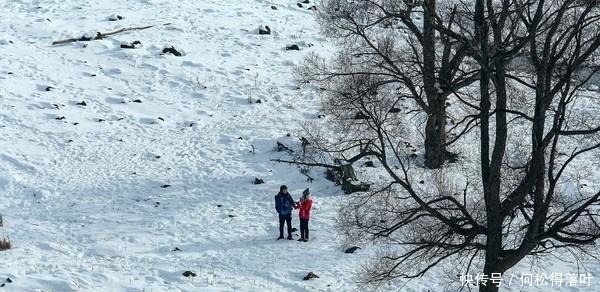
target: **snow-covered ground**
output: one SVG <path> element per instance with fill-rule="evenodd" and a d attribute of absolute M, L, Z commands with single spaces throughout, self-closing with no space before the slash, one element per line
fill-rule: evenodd
<path fill-rule="evenodd" d="M 0 284 L 9 276 L 13 282 L 4 287 L 9 291 L 258 291 L 351 290 L 353 273 L 361 255 L 344 255 L 334 229 L 337 201 L 343 196 L 339 190 L 319 177 L 310 185 L 295 167 L 269 161 L 284 155 L 273 151 L 276 141 L 296 143 L 297 137 L 286 137 L 287 132 L 294 134 L 299 121 L 315 118 L 318 110 L 315 98 L 298 90 L 291 73 L 307 52 L 325 50 L 311 11 L 297 6 L 295 1 L 188 0 L 178 1 L 157 0 L 31 1 L 0 1 L 0 211 L 6 223 L 0 236 L 9 235 L 14 249 L 0 253 Z M 275 241 L 278 234 L 273 198 L 281 184 L 287 184 L 296 200 L 304 188 L 310 187 L 316 198 L 311 243 Z M 51 46 L 51 41 L 128 27 L 170 23 L 169 25 L 115 35 L 101 41 Z M 161 55 L 163 48 L 172 46 L 185 52 L 185 56 Z M 121 49 L 119 44 L 139 40 L 143 46 L 138 49 Z M 273 35 L 258 35 L 258 25 L 270 25 Z M 301 280 L 310 270 L 321 277 L 317 282 Z M 194 279 L 181 276 L 187 269 L 198 274 Z M 252 185 L 255 176 L 266 180 L 266 185 Z M 297 44 L 302 51 L 286 51 L 286 45 Z M 110 15 L 123 15 L 122 21 L 107 21 Z M 262 103 L 249 104 L 248 98 Z"/>
<path fill-rule="evenodd" d="M 369 247 L 347 256 L 335 229 L 336 208 L 345 195 L 317 172 L 312 184 L 293 166 L 273 163 L 269 160 L 286 156 L 273 150 L 277 141 L 296 144 L 298 123 L 318 117 L 318 101 L 310 92 L 299 90 L 291 72 L 308 52 L 326 53 L 332 49 L 320 35 L 309 4 L 299 8 L 294 0 L 94 0 L 12 0 L 0 2 L 0 208 L 5 224 L 0 229 L 0 237 L 10 236 L 14 249 L 0 253 L 0 283 L 6 291 L 351 291 L 357 288 L 354 273 L 374 250 Z M 310 242 L 276 241 L 278 234 L 273 198 L 281 184 L 287 184 L 296 200 L 304 188 L 310 187 L 315 197 Z M 52 46 L 51 41 L 146 25 L 157 27 L 114 35 L 103 40 Z M 426 280 L 412 282 L 401 291 L 437 291 L 443 289 L 433 274 Z M 173 46 L 185 54 L 180 57 L 162 53 L 163 48 Z M 139 49 L 121 49 L 121 42 L 141 41 Z M 269 25 L 273 35 L 258 35 L 258 25 Z M 302 281 L 309 271 L 321 276 L 318 280 Z M 255 176 L 265 180 L 266 184 L 252 185 Z M 194 271 L 198 277 L 183 277 L 183 271 Z M 286 46 L 296 44 L 301 50 L 286 50 Z M 108 21 L 109 16 L 123 16 L 122 20 Z"/>

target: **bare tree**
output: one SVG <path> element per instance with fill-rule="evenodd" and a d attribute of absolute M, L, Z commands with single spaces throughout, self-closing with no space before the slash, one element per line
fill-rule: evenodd
<path fill-rule="evenodd" d="M 432 14 L 434 29 L 454 47 L 465 48 L 465 54 L 477 61 L 478 86 L 455 87 L 452 93 L 465 108 L 464 115 L 478 132 L 468 131 L 457 139 L 464 148 L 479 154 L 440 171 L 416 167 L 403 137 L 405 129 L 391 110 L 399 101 L 395 85 L 410 83 L 400 78 L 394 79 L 389 76 L 406 76 L 410 62 L 392 63 L 403 68 L 392 74 L 373 58 L 374 52 L 362 52 L 360 45 L 338 58 L 339 69 L 349 68 L 353 70 L 317 75 L 328 81 L 328 93 L 322 102 L 332 128 L 328 130 L 316 125 L 307 128 L 311 143 L 320 150 L 335 156 L 374 157 L 381 165 L 380 186 L 370 191 L 352 195 L 340 212 L 340 226 L 349 241 L 376 241 L 385 247 L 364 273 L 364 283 L 379 283 L 395 279 L 420 277 L 437 265 L 450 262 L 466 271 L 477 270 L 488 276 L 501 275 L 527 257 L 541 257 L 565 250 L 593 255 L 593 248 L 600 237 L 600 185 L 582 181 L 581 163 L 598 168 L 600 153 L 600 102 L 597 95 L 590 95 L 585 90 L 599 70 L 600 12 L 596 1 L 565 0 L 561 1 L 478 0 L 453 6 L 452 13 L 462 20 L 454 27 L 443 24 L 444 16 Z M 335 1 L 344 13 L 333 19 L 347 18 L 335 25 L 347 24 L 354 14 L 345 7 L 361 8 L 346 1 Z M 498 291 L 499 287 L 488 282 L 479 284 L 479 291 Z M 363 1 L 384 11 L 388 8 L 386 1 Z M 426 72 L 415 70 L 411 74 L 423 76 L 410 78 L 424 83 Z M 419 103 L 420 94 L 408 97 Z M 357 26 L 355 31 L 363 32 L 368 29 Z M 363 36 L 349 30 L 348 36 Z M 374 39 L 365 35 L 365 42 Z"/>
<path fill-rule="evenodd" d="M 477 71 L 465 60 L 468 46 L 447 37 L 440 37 L 435 28 L 439 22 L 450 30 L 457 22 L 456 7 L 445 5 L 438 6 L 438 0 L 416 1 L 368 0 L 363 1 L 329 0 L 324 2 L 320 10 L 319 19 L 325 34 L 338 41 L 342 48 L 336 58 L 327 62 L 315 56 L 308 59 L 300 74 L 304 81 L 317 81 L 326 95 L 336 96 L 344 88 L 340 81 L 352 76 L 368 76 L 373 80 L 366 91 L 373 93 L 391 85 L 395 91 L 396 107 L 387 109 L 393 111 L 399 111 L 401 105 L 426 116 L 424 131 L 425 165 L 430 168 L 440 168 L 446 160 L 456 160 L 456 155 L 447 150 L 448 145 L 446 124 L 447 116 L 447 100 L 451 94 L 477 80 Z"/>

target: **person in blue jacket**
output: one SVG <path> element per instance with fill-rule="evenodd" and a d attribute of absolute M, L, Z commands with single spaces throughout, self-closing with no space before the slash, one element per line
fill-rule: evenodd
<path fill-rule="evenodd" d="M 279 230 L 280 236 L 276 239 L 279 240 L 284 238 L 283 232 L 284 228 L 284 223 L 287 223 L 287 231 L 288 235 L 287 239 L 290 240 L 292 239 L 292 228 L 291 221 L 292 209 L 296 209 L 296 204 L 292 197 L 288 192 L 287 186 L 281 185 L 279 193 L 275 197 L 275 208 L 279 216 Z"/>

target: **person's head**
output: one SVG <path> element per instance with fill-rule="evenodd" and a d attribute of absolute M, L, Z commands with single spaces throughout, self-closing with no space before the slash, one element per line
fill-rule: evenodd
<path fill-rule="evenodd" d="M 303 202 L 309 199 L 310 195 L 310 191 L 308 187 L 307 189 L 304 190 L 302 194 L 301 201 Z"/>
<path fill-rule="evenodd" d="M 280 193 L 286 194 L 288 193 L 288 189 L 286 185 L 281 185 L 280 188 Z"/>

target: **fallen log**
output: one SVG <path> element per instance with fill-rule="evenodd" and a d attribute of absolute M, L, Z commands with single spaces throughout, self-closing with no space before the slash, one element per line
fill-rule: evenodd
<path fill-rule="evenodd" d="M 52 42 L 52 45 L 59 45 L 64 44 L 81 41 L 85 41 L 100 40 L 105 38 L 106 37 L 117 34 L 129 31 L 142 30 L 151 28 L 160 25 L 148 25 L 150 26 L 135 27 L 123 28 L 116 31 L 110 32 L 105 33 L 97 32 L 96 36 L 92 37 L 87 37 L 83 36 L 80 38 L 71 38 Z M 172 23 L 164 23 L 163 26 L 169 25 Z"/>

